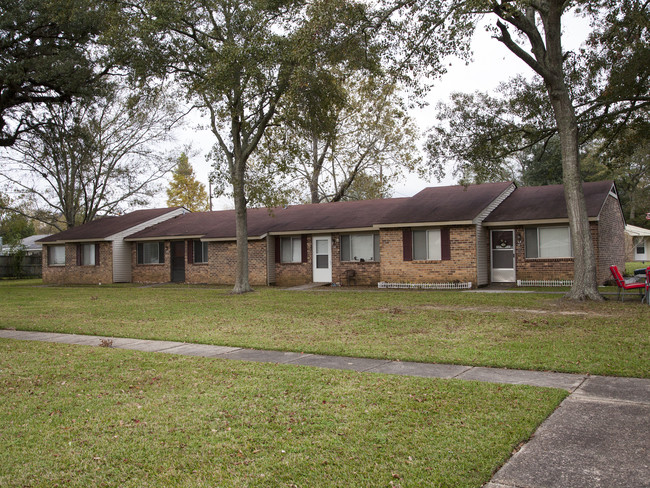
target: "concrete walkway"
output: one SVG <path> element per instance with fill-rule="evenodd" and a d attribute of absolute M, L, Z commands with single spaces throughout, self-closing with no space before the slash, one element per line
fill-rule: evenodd
<path fill-rule="evenodd" d="M 99 346 L 106 341 L 111 341 L 111 347 L 142 351 L 239 360 L 309 366 L 369 373 L 381 373 L 423 377 L 455 379 L 560 388 L 569 391 L 570 395 L 538 429 L 531 440 L 518 451 L 494 476 L 484 488 L 577 488 L 650 487 L 650 379 L 604 377 L 559 373 L 395 361 L 262 350 L 173 342 L 54 333 L 0 330 L 0 338 L 43 341 L 92 346 Z"/>

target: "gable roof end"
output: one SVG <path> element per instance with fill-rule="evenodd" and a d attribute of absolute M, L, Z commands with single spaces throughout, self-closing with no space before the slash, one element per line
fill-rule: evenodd
<path fill-rule="evenodd" d="M 68 242 L 94 240 L 103 240 L 118 233 L 164 215 L 168 213 L 177 211 L 183 207 L 174 207 L 170 208 L 164 208 L 137 210 L 121 216 L 112 216 L 104 217 L 41 239 L 37 241 L 45 244 L 53 242 Z"/>
<path fill-rule="evenodd" d="M 519 187 L 508 197 L 485 219 L 485 223 L 499 223 L 546 220 L 567 220 L 568 216 L 564 194 L 564 185 L 548 185 L 533 187 Z M 612 188 L 613 181 L 602 181 L 598 182 L 583 182 L 583 189 L 585 197 L 588 218 L 598 218 L 602 207 Z"/>

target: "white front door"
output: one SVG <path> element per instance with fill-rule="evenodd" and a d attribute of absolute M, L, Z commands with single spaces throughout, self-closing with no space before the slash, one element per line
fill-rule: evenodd
<path fill-rule="evenodd" d="M 312 241 L 313 257 L 313 281 L 317 283 L 332 283 L 331 246 L 331 235 L 320 235 L 318 236 L 314 236 Z"/>
<path fill-rule="evenodd" d="M 515 260 L 514 230 L 491 230 L 491 254 L 492 282 L 516 282 Z"/>

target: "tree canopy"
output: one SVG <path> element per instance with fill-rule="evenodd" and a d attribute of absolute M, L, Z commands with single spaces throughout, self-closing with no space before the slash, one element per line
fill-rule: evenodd
<path fill-rule="evenodd" d="M 75 97 L 85 97 L 95 94 L 101 86 L 103 78 L 108 72 L 110 64 L 100 41 L 102 34 L 114 25 L 113 17 L 117 11 L 115 2 L 98 2 L 91 0 L 64 0 L 53 2 L 37 0 L 0 0 L 0 147 L 12 146 L 20 135 L 34 128 L 42 121 L 43 107 L 71 101 Z"/>
<path fill-rule="evenodd" d="M 249 195 L 256 197 L 254 202 L 269 205 L 283 203 L 335 201 L 366 198 L 380 198 L 389 196 L 392 184 L 408 171 L 422 170 L 421 159 L 417 153 L 418 130 L 409 116 L 395 84 L 389 80 L 367 75 L 341 75 L 328 90 L 321 90 L 319 86 L 307 88 L 304 94 L 293 94 L 284 100 L 275 123 L 266 132 L 248 170 L 256 172 L 255 177 L 249 177 Z M 215 165 L 215 173 L 223 175 L 225 169 Z M 312 96 L 316 91 L 330 93 L 320 97 Z"/>
<path fill-rule="evenodd" d="M 193 168 L 189 162 L 188 156 L 183 152 L 178 159 L 177 165 L 173 172 L 171 181 L 166 191 L 167 195 L 167 206 L 181 206 L 193 212 L 204 211 L 208 210 L 208 195 L 205 188 L 205 185 L 196 179 Z"/>
<path fill-rule="evenodd" d="M 248 0 L 236 2 L 225 0 L 145 1 L 131 8 L 134 43 L 132 55 L 141 57 L 143 72 L 171 75 L 182 85 L 189 100 L 207 115 L 212 132 L 216 140 L 215 152 L 228 170 L 229 181 L 232 185 L 236 215 L 237 261 L 234 293 L 251 291 L 248 279 L 248 260 L 246 170 L 249 159 L 256 150 L 265 131 L 276 115 L 279 102 L 295 86 L 301 82 L 303 70 L 325 70 L 338 63 L 345 64 L 351 59 L 369 59 L 352 53 L 366 52 L 365 38 L 356 35 L 354 29 L 364 15 L 365 7 L 360 3 L 345 0 L 315 1 L 309 2 L 290 0 L 272 1 Z"/>
<path fill-rule="evenodd" d="M 174 165 L 157 146 L 168 138 L 170 129 L 177 121 L 176 109 L 160 90 L 132 92 L 121 88 L 93 101 L 82 99 L 65 104 L 52 105 L 46 108 L 47 119 L 28 133 L 7 152 L 6 163 L 0 170 L 1 174 L 11 187 L 31 197 L 37 210 L 47 209 L 48 211 L 29 212 L 29 216 L 62 230 L 91 221 L 100 216 L 121 213 L 129 206 L 146 203 L 157 190 L 157 183 Z M 16 212 L 27 213 L 19 208 L 12 208 Z"/>

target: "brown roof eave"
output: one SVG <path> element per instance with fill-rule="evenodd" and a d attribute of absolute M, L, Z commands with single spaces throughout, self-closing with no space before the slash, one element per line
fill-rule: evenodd
<path fill-rule="evenodd" d="M 203 237 L 203 233 L 198 235 L 193 235 L 171 236 L 162 236 L 140 237 L 128 237 L 124 238 L 124 241 L 132 242 L 145 241 L 150 241 L 173 240 L 197 239 L 201 239 Z"/>
<path fill-rule="evenodd" d="M 506 221 L 500 221 L 484 222 L 483 225 L 485 227 L 499 227 L 510 226 L 533 225 L 556 224 L 568 224 L 569 220 L 568 218 L 555 218 L 553 219 L 534 219 L 528 220 Z M 591 222 L 595 222 L 599 220 L 599 217 L 591 217 L 587 219 Z"/>

